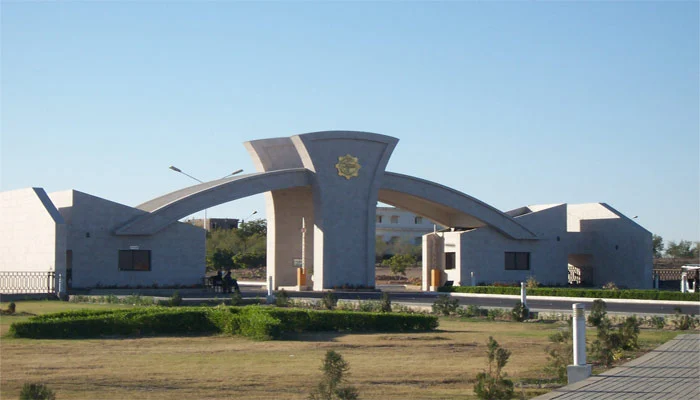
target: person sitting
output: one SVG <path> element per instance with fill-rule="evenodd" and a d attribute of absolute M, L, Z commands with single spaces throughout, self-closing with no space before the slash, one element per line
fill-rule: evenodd
<path fill-rule="evenodd" d="M 231 271 L 227 269 L 227 273 L 224 275 L 223 279 L 223 283 L 224 293 L 230 293 L 232 292 L 232 288 L 239 294 L 240 290 L 236 279 L 231 276 Z"/>
<path fill-rule="evenodd" d="M 219 290 L 217 289 L 223 286 L 223 284 L 222 271 L 218 270 L 216 275 L 211 277 L 210 279 L 211 285 L 214 289 L 214 291 L 215 291 Z"/>

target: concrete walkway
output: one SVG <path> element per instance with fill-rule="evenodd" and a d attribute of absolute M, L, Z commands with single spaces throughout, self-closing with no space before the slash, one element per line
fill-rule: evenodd
<path fill-rule="evenodd" d="M 621 366 L 592 377 L 580 382 L 557 389 L 545 395 L 537 397 L 534 400 L 567 399 L 628 399 L 632 400 L 643 399 L 683 400 L 700 399 L 700 334 L 683 334 L 639 358 Z"/>

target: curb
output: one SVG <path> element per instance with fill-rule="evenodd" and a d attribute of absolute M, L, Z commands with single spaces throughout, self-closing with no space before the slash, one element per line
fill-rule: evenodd
<path fill-rule="evenodd" d="M 695 305 L 700 307 L 700 302 L 690 301 L 655 300 L 631 299 L 614 299 L 600 298 L 607 303 L 630 304 L 646 304 L 669 305 Z M 507 295 L 489 294 L 467 293 L 441 292 L 422 292 L 427 294 L 442 295 L 447 294 L 453 297 L 459 297 L 490 298 L 494 298 L 520 300 L 520 295 Z M 568 297 L 552 296 L 543 296 L 527 295 L 526 298 L 536 300 L 567 301 L 592 303 L 599 298 Z"/>

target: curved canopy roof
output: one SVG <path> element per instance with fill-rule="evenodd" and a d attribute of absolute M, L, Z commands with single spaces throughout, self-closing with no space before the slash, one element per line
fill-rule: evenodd
<path fill-rule="evenodd" d="M 164 228 L 168 225 L 198 211 L 241 198 L 265 192 L 312 185 L 313 172 L 303 168 L 293 168 L 238 176 L 207 182 L 182 189 L 151 200 L 136 207 L 149 213 L 138 217 L 117 229 L 115 233 L 119 235 L 151 235 Z M 456 190 L 425 180 L 401 174 L 385 172 L 381 182 L 379 193 L 379 201 L 416 213 L 445 226 L 454 227 L 477 227 L 490 226 L 507 236 L 516 239 L 536 239 L 535 235 L 509 216 L 481 201 Z"/>

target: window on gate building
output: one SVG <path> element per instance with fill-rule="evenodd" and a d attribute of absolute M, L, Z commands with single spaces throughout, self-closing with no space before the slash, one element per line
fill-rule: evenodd
<path fill-rule="evenodd" d="M 119 261 L 118 259 L 119 270 L 126 271 L 151 271 L 151 250 L 119 250 Z"/>
<path fill-rule="evenodd" d="M 448 270 L 455 269 L 456 267 L 456 253 L 454 252 L 445 252 L 445 269 Z"/>
<path fill-rule="evenodd" d="M 399 221 L 399 216 L 391 216 L 391 223 L 393 224 L 397 224 Z"/>
<path fill-rule="evenodd" d="M 376 218 L 376 222 L 378 223 L 382 223 L 383 216 L 381 215 L 377 215 Z"/>
<path fill-rule="evenodd" d="M 505 270 L 530 270 L 530 252 L 505 252 Z"/>
<path fill-rule="evenodd" d="M 417 215 L 414 219 L 414 223 L 417 224 L 422 224 L 423 220 L 422 217 L 418 216 Z"/>

